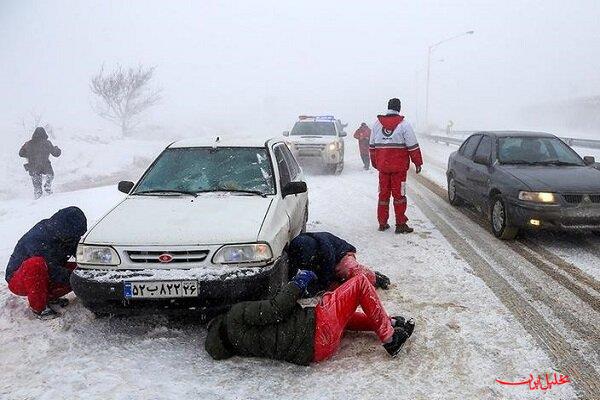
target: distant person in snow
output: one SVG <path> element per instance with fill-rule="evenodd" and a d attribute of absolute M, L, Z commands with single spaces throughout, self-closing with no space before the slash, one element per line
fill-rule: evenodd
<path fill-rule="evenodd" d="M 209 324 L 204 348 L 212 358 L 217 360 L 226 359 L 236 355 L 248 357 L 260 357 L 281 360 L 301 365 L 323 361 L 333 356 L 338 350 L 345 330 L 364 331 L 375 332 L 387 352 L 394 358 L 415 329 L 413 319 L 407 321 L 402 317 L 390 317 L 386 312 L 373 286 L 365 276 L 360 274 L 348 280 L 336 289 L 325 294 L 319 304 L 314 307 L 303 307 L 298 303 L 310 282 L 317 278 L 312 271 L 300 270 L 293 279 L 272 298 L 268 300 L 243 302 L 233 305 L 229 311 L 213 319 Z M 363 311 L 356 311 L 359 305 Z"/>
<path fill-rule="evenodd" d="M 364 121 L 354 133 L 354 138 L 358 140 L 360 155 L 364 165 L 364 169 L 368 170 L 370 165 L 369 144 L 371 134 L 371 130 Z"/>
<path fill-rule="evenodd" d="M 67 260 L 75 255 L 78 242 L 87 229 L 87 221 L 83 212 L 77 207 L 68 207 L 57 212 L 51 217 L 40 221 L 19 240 L 9 260 L 6 270 L 6 279 L 10 292 L 20 296 L 27 296 L 31 310 L 41 319 L 48 319 L 59 315 L 48 305 L 58 305 L 62 307 L 68 305 L 68 300 L 60 298 L 71 291 L 70 282 L 70 275 L 77 265 Z"/>
<path fill-rule="evenodd" d="M 310 232 L 300 234 L 291 241 L 289 248 L 289 262 L 292 270 L 311 270 L 317 275 L 317 279 L 312 282 L 309 288 L 309 293 L 313 295 L 325 290 L 329 290 L 357 275 L 364 274 L 372 285 L 377 288 L 388 289 L 390 282 L 388 277 L 359 263 L 356 258 L 356 248 L 344 240 L 328 232 Z"/>
<path fill-rule="evenodd" d="M 53 145 L 48 139 L 48 135 L 43 127 L 37 127 L 32 135 L 32 139 L 26 142 L 21 148 L 18 156 L 27 158 L 28 162 L 24 165 L 25 169 L 31 177 L 33 183 L 35 200 L 42 196 L 42 184 L 44 190 L 48 195 L 52 194 L 52 183 L 54 176 L 54 172 L 51 163 L 49 159 L 50 155 L 58 158 L 61 154 L 61 149 Z"/>
<path fill-rule="evenodd" d="M 389 99 L 387 115 L 378 115 L 377 120 L 373 126 L 370 142 L 370 152 L 372 165 L 379 171 L 379 199 L 377 213 L 380 231 L 384 231 L 390 228 L 388 222 L 390 197 L 393 195 L 396 226 L 395 233 L 410 233 L 414 230 L 406 224 L 408 220 L 405 214 L 407 206 L 405 194 L 405 183 L 411 160 L 415 165 L 417 174 L 421 172 L 421 167 L 423 163 L 419 145 L 412 127 L 408 121 L 400 114 L 401 103 L 398 98 Z"/>

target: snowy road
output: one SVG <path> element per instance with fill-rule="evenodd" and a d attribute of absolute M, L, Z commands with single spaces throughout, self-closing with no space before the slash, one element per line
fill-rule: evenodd
<path fill-rule="evenodd" d="M 597 240 L 586 236 L 582 251 L 576 237 L 567 237 L 566 244 L 546 236 L 512 244 L 496 241 L 468 210 L 453 209 L 437 194 L 444 164 L 442 156 L 429 164 L 428 179 L 410 179 L 408 214 L 417 232 L 401 236 L 376 231 L 375 213 L 377 182 L 375 171 L 362 171 L 356 155 L 349 151 L 347 168 L 340 177 L 320 175 L 308 177 L 311 206 L 309 229 L 333 231 L 357 246 L 360 260 L 389 275 L 395 285 L 380 295 L 390 313 L 415 316 L 418 325 L 413 339 L 397 359 L 389 359 L 371 334 L 348 333 L 340 351 L 332 360 L 306 368 L 272 361 L 236 358 L 216 363 L 203 352 L 204 328 L 193 321 L 169 321 L 161 317 L 96 319 L 74 299 L 62 318 L 44 323 L 30 317 L 24 301 L 9 294 L 5 285 L 0 290 L 0 372 L 0 398 L 13 399 L 111 398 L 118 399 L 225 398 L 344 398 L 461 399 L 551 399 L 598 398 L 599 325 L 597 265 L 581 267 L 581 260 L 597 258 Z M 7 201 L 0 204 L 0 261 L 5 265 L 16 239 L 36 221 L 69 204 L 79 205 L 93 221 L 121 196 L 113 186 L 59 194 L 38 202 Z M 543 392 L 530 390 L 525 386 L 501 386 L 494 380 L 516 381 L 555 371 L 571 376 L 573 382 Z"/>

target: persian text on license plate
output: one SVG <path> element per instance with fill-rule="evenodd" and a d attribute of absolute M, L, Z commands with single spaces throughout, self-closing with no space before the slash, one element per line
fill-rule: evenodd
<path fill-rule="evenodd" d="M 141 281 L 137 282 L 124 282 L 124 298 L 172 298 L 193 297 L 197 297 L 198 291 L 197 281 Z"/>

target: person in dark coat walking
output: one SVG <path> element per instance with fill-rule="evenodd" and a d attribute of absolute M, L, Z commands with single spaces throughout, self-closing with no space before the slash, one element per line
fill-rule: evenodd
<path fill-rule="evenodd" d="M 371 131 L 367 124 L 363 122 L 358 129 L 354 132 L 354 138 L 358 140 L 359 146 L 360 155 L 364 165 L 364 169 L 368 171 L 370 164 L 370 147 L 369 145 L 370 141 Z"/>
<path fill-rule="evenodd" d="M 359 263 L 356 258 L 356 248 L 344 240 L 328 232 L 307 232 L 300 234 L 291 241 L 288 252 L 290 265 L 293 270 L 303 269 L 310 270 L 316 273 L 318 279 L 311 283 L 308 291 L 312 296 L 321 291 L 328 290 L 359 274 L 364 274 L 375 288 L 388 289 L 390 282 L 388 277 Z"/>
<path fill-rule="evenodd" d="M 51 186 L 54 178 L 54 172 L 51 163 L 49 159 L 50 155 L 57 157 L 61 156 L 61 151 L 59 147 L 53 145 L 48 139 L 48 135 L 43 127 L 37 127 L 32 135 L 32 139 L 26 142 L 21 148 L 18 156 L 27 158 L 28 162 L 24 166 L 31 177 L 34 189 L 34 196 L 36 200 L 42 196 L 42 185 L 47 195 L 52 194 L 52 190 Z"/>
<path fill-rule="evenodd" d="M 308 365 L 312 362 L 318 362 L 328 359 L 337 352 L 345 330 L 371 331 L 376 333 L 384 348 L 392 357 L 396 356 L 414 330 L 414 321 L 388 315 L 380 301 L 374 288 L 367 278 L 361 274 L 348 280 L 332 292 L 327 292 L 316 307 L 303 307 L 298 303 L 310 282 L 317 277 L 312 271 L 302 270 L 270 300 L 238 302 L 226 313 L 216 317 L 209 324 L 204 348 L 212 358 L 218 360 L 226 359 L 236 355 L 247 357 L 260 357 L 281 360 L 301 365 Z M 359 305 L 363 311 L 356 311 Z"/>
<path fill-rule="evenodd" d="M 69 302 L 60 298 L 71 291 L 70 282 L 71 274 L 77 264 L 68 262 L 68 258 L 75 255 L 78 242 L 87 229 L 87 220 L 82 210 L 77 207 L 71 206 L 60 210 L 48 219 L 41 220 L 19 240 L 10 258 L 7 266 L 5 279 L 11 292 L 20 296 L 27 296 L 30 307 L 35 314 L 44 319 L 54 317 L 58 314 L 47 305 L 55 303 L 64 306 Z"/>

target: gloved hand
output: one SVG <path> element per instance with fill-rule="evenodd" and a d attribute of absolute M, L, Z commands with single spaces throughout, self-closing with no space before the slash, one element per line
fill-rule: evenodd
<path fill-rule="evenodd" d="M 416 173 L 419 174 L 421 172 L 422 168 L 422 166 L 421 165 L 417 165 L 415 166 L 416 170 Z"/>
<path fill-rule="evenodd" d="M 303 292 L 305 292 L 307 288 L 311 281 L 318 279 L 316 275 L 313 271 L 307 270 L 299 270 L 291 281 L 294 284 Z"/>
<path fill-rule="evenodd" d="M 376 288 L 380 288 L 386 290 L 388 289 L 391 282 L 389 278 L 383 274 L 377 271 L 374 272 L 376 277 L 375 286 Z"/>

